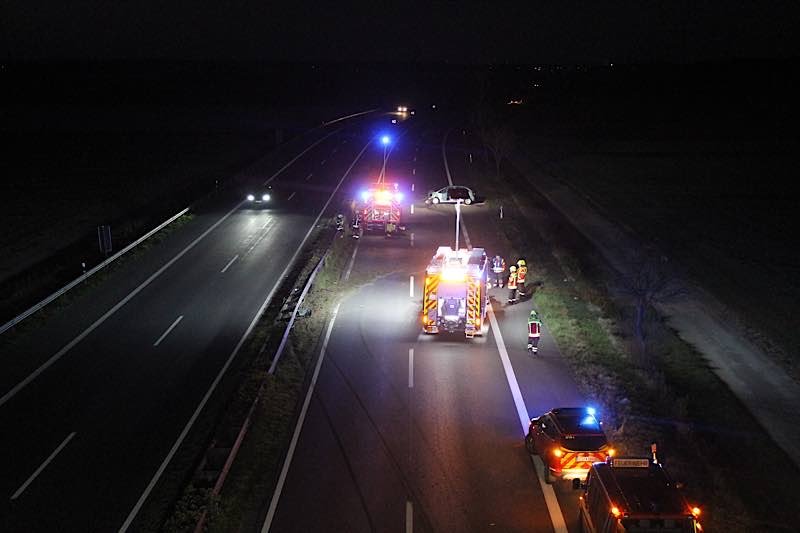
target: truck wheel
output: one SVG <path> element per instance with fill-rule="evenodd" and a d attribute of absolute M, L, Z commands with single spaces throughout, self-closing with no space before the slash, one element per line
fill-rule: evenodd
<path fill-rule="evenodd" d="M 554 482 L 554 478 L 551 474 L 549 467 L 545 463 L 544 466 L 544 480 L 547 484 L 551 484 Z"/>

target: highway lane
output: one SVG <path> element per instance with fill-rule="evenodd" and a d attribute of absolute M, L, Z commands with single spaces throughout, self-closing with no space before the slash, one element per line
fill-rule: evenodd
<path fill-rule="evenodd" d="M 4 474 L 0 480 L 0 531 L 106 531 L 120 528 L 211 385 L 228 362 L 238 342 L 284 270 L 286 260 L 291 257 L 345 170 L 364 145 L 351 135 L 336 134 L 318 144 L 282 174 L 279 181 L 288 187 L 302 183 L 312 171 L 316 179 L 280 209 L 257 212 L 241 209 L 202 212 L 150 254 L 124 265 L 94 290 L 92 295 L 75 302 L 67 312 L 43 324 L 39 330 L 20 337 L 3 355 L 2 392 L 0 427 L 4 427 L 0 454 Z M 21 387 L 22 380 L 60 350 L 64 353 Z M 67 350 L 62 350 L 75 338 L 80 340 Z"/>
<path fill-rule="evenodd" d="M 459 335 L 423 336 L 418 321 L 423 270 L 437 245 L 448 244 L 454 237 L 453 208 L 444 206 L 428 209 L 417 204 L 415 214 L 409 217 L 414 246 L 407 240 L 366 236 L 360 241 L 354 269 L 384 270 L 387 275 L 348 298 L 341 304 L 308 413 L 274 516 L 269 518 L 270 531 L 411 531 L 552 531 L 551 519 L 523 441 L 519 418 L 491 330 L 485 337 L 467 342 Z M 395 148 L 389 167 L 397 174 L 413 177 L 418 195 L 446 184 L 441 155 L 441 132 L 427 131 L 407 135 L 404 146 Z M 537 384 L 547 373 L 531 376 L 526 371 L 522 389 L 533 405 L 544 405 L 548 389 Z M 531 360 L 512 348 L 513 366 L 529 365 Z M 493 242 L 477 228 L 469 227 L 469 233 Z M 410 276 L 416 277 L 414 296 L 410 298 Z M 551 392 L 565 382 L 553 378 Z M 504 328 L 509 317 L 497 310 Z M 561 392 L 559 400 L 570 401 L 569 392 Z M 543 361 L 552 357 L 543 345 Z M 506 332 L 512 340 L 517 338 L 510 329 Z"/>

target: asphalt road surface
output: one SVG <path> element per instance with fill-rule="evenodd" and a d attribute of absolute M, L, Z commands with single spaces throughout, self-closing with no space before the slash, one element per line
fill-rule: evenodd
<path fill-rule="evenodd" d="M 0 462 L 0 531 L 114 531 L 127 528 L 186 432 L 232 362 L 241 340 L 285 271 L 289 259 L 300 246 L 337 185 L 369 141 L 364 125 L 355 128 L 346 121 L 321 128 L 279 164 L 291 162 L 272 182 L 279 191 L 275 208 L 252 210 L 235 200 L 194 213 L 193 219 L 150 251 L 122 261 L 110 276 L 91 291 L 29 333 L 15 335 L 12 342 L 4 342 L 0 366 Z M 255 171 L 253 181 L 262 183 L 279 170 L 276 166 Z"/>
<path fill-rule="evenodd" d="M 411 125 L 391 153 L 386 178 L 414 185 L 414 213 L 408 216 L 410 234 L 405 237 L 364 236 L 358 243 L 352 273 L 379 271 L 385 274 L 346 298 L 339 306 L 297 446 L 288 461 L 288 475 L 274 497 L 262 531 L 286 532 L 325 531 L 576 531 L 577 494 L 567 482 L 545 485 L 523 443 L 528 419 L 555 407 L 585 405 L 545 325 L 538 357 L 527 354 L 527 315 L 534 303 L 529 300 L 507 307 L 507 289 L 490 289 L 494 319 L 483 337 L 468 340 L 457 334 L 424 335 L 419 322 L 425 267 L 438 246 L 455 244 L 455 211 L 453 206 L 423 206 L 425 192 L 453 183 L 471 186 L 480 193 L 481 186 L 472 170 L 474 143 L 463 130 L 434 127 L 422 121 Z M 506 251 L 495 248 L 489 219 L 499 215 L 486 206 L 464 206 L 460 246 L 485 247 L 489 256 Z"/>

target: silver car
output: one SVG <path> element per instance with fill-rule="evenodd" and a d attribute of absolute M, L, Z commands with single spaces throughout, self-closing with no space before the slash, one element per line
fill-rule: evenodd
<path fill-rule="evenodd" d="M 426 204 L 455 204 L 460 202 L 466 205 L 476 204 L 485 202 L 485 198 L 476 195 L 470 188 L 463 186 L 449 186 L 438 190 L 429 192 L 428 196 L 425 200 Z"/>

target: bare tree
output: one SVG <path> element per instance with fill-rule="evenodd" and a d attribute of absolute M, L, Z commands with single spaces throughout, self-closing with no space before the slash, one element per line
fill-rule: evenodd
<path fill-rule="evenodd" d="M 513 150 L 516 140 L 513 130 L 508 126 L 495 124 L 485 129 L 481 130 L 480 134 L 484 143 L 492 154 L 495 164 L 497 177 L 499 177 L 501 164 Z"/>
<path fill-rule="evenodd" d="M 643 353 L 645 353 L 647 336 L 646 319 L 647 313 L 654 305 L 667 302 L 681 295 L 684 291 L 668 268 L 666 258 L 652 250 L 644 250 L 639 252 L 631 265 L 628 273 L 621 278 L 623 292 L 632 298 L 634 305 L 634 318 L 633 325 L 634 335 Z"/>

